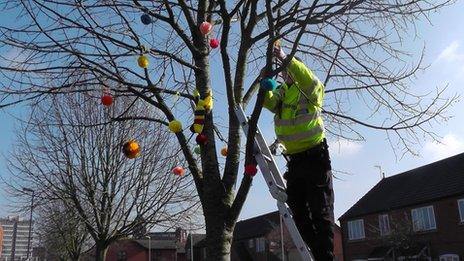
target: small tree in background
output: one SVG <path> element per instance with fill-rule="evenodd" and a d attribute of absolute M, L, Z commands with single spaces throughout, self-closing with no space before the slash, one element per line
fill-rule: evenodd
<path fill-rule="evenodd" d="M 137 124 L 127 121 L 115 121 L 107 124 L 108 119 L 123 112 L 128 116 L 140 113 L 151 115 L 150 111 L 145 109 L 129 98 L 120 97 L 118 105 L 109 108 L 103 107 L 94 99 L 89 99 L 88 94 L 82 93 L 68 96 L 62 95 L 49 97 L 33 107 L 32 115 L 28 122 L 23 124 L 10 165 L 14 179 L 10 184 L 12 188 L 31 187 L 39 200 L 38 205 L 45 204 L 43 211 L 50 210 L 51 214 L 70 215 L 70 219 L 64 219 L 60 222 L 69 222 L 62 229 L 72 228 L 73 222 L 77 222 L 76 237 L 82 236 L 79 230 L 82 225 L 89 236 L 94 242 L 97 260 L 104 260 L 107 247 L 118 239 L 129 236 L 143 221 L 148 228 L 180 226 L 189 216 L 194 216 L 200 206 L 190 176 L 174 175 L 172 169 L 183 162 L 181 156 L 169 140 L 169 134 L 159 123 L 146 121 Z M 129 139 L 144 140 L 140 156 L 130 160 L 123 153 L 123 146 Z M 65 243 L 63 251 L 69 252 Z M 79 249 L 72 249 L 76 255 Z"/>
<path fill-rule="evenodd" d="M 83 253 L 91 247 L 89 243 L 89 234 L 81 220 L 76 214 L 74 209 L 65 207 L 59 200 L 38 206 L 35 210 L 36 211 L 35 228 L 35 233 L 38 238 L 39 244 L 45 248 L 46 258 L 52 260 L 67 260 L 78 261 Z"/>

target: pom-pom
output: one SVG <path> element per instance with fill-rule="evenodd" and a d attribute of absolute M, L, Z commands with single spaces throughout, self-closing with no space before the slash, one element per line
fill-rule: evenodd
<path fill-rule="evenodd" d="M 199 28 L 201 33 L 204 35 L 206 35 L 210 33 L 212 29 L 212 25 L 208 22 L 204 21 L 206 22 L 201 23 Z"/>
<path fill-rule="evenodd" d="M 151 16 L 150 15 L 145 13 L 145 15 L 144 13 L 141 17 L 141 20 L 143 24 L 148 25 L 152 22 Z"/>
<path fill-rule="evenodd" d="M 194 153 L 198 155 L 201 154 L 201 147 L 199 146 L 195 146 L 194 151 Z"/>
<path fill-rule="evenodd" d="M 278 84 L 274 79 L 270 78 L 265 78 L 261 80 L 260 85 L 261 88 L 268 91 L 273 91 L 277 88 Z"/>
<path fill-rule="evenodd" d="M 219 40 L 214 38 L 212 39 L 211 39 L 209 43 L 211 48 L 215 49 L 215 48 L 219 47 L 220 42 L 219 41 Z"/>
<path fill-rule="evenodd" d="M 180 166 L 176 166 L 178 167 L 173 168 L 172 172 L 177 176 L 183 176 L 185 172 L 185 170 Z"/>
<path fill-rule="evenodd" d="M 213 106 L 213 99 L 211 93 L 208 93 L 208 94 L 203 101 L 203 105 L 205 110 L 208 111 L 212 110 Z"/>
<path fill-rule="evenodd" d="M 138 59 L 138 64 L 140 67 L 145 69 L 148 68 L 149 64 L 149 60 L 147 56 L 141 55 Z"/>
<path fill-rule="evenodd" d="M 140 153 L 140 147 L 138 143 L 134 140 L 130 140 L 123 145 L 123 152 L 125 156 L 131 159 L 136 158 Z"/>
<path fill-rule="evenodd" d="M 177 133 L 182 131 L 182 125 L 180 121 L 174 120 L 170 122 L 169 123 L 169 127 L 170 131 L 174 132 L 172 133 Z"/>
<path fill-rule="evenodd" d="M 252 177 L 254 177 L 257 173 L 257 169 L 256 165 L 252 164 L 250 164 L 245 166 L 245 175 Z"/>
<path fill-rule="evenodd" d="M 223 147 L 221 150 L 221 155 L 225 157 L 227 156 L 228 152 L 228 148 L 227 147 Z"/>
<path fill-rule="evenodd" d="M 113 101 L 113 97 L 109 94 L 103 94 L 101 98 L 101 101 L 102 105 L 107 106 L 108 106 L 112 105 Z"/>
<path fill-rule="evenodd" d="M 205 145 L 207 142 L 207 136 L 203 134 L 199 134 L 198 136 L 197 134 L 196 141 L 199 145 Z"/>
<path fill-rule="evenodd" d="M 205 117 L 206 113 L 203 100 L 198 100 L 198 102 L 195 109 L 194 116 L 194 122 L 191 129 L 194 133 L 198 133 L 198 134 L 202 133 L 203 130 Z"/>

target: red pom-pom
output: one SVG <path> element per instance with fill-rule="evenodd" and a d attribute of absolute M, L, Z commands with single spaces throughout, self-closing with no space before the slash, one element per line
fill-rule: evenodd
<path fill-rule="evenodd" d="M 210 40 L 210 47 L 214 49 L 218 47 L 219 47 L 220 42 L 219 41 L 219 40 L 214 38 Z"/>
<path fill-rule="evenodd" d="M 177 176 L 183 176 L 185 171 L 184 170 L 181 166 L 178 166 L 176 167 L 171 171 Z"/>
<path fill-rule="evenodd" d="M 207 136 L 203 134 L 199 134 L 198 136 L 197 134 L 196 141 L 197 143 L 201 145 L 203 145 L 207 143 Z"/>
<path fill-rule="evenodd" d="M 212 25 L 208 22 L 202 22 L 199 27 L 200 31 L 203 35 L 205 35 L 209 34 L 212 29 Z"/>
<path fill-rule="evenodd" d="M 101 99 L 101 103 L 105 106 L 110 106 L 113 102 L 113 97 L 109 94 L 105 94 L 103 95 L 102 95 Z"/>
<path fill-rule="evenodd" d="M 257 173 L 257 169 L 256 165 L 252 164 L 250 164 L 245 166 L 245 175 L 252 177 L 256 175 Z"/>

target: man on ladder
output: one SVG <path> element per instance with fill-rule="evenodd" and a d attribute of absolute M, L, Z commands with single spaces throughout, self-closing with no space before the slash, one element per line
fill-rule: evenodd
<path fill-rule="evenodd" d="M 280 75 L 284 82 L 274 91 L 269 91 L 266 95 L 263 106 L 275 114 L 274 121 L 277 138 L 286 148 L 285 156 L 288 160 L 288 170 L 284 176 L 287 182 L 287 203 L 292 211 L 294 220 L 302 237 L 311 250 L 317 261 L 333 260 L 333 232 L 334 222 L 333 205 L 334 199 L 330 159 L 321 114 L 324 95 L 324 86 L 304 63 L 296 58 L 292 58 L 287 67 Z M 276 45 L 274 49 L 274 54 L 282 63 L 287 57 L 280 46 Z"/>

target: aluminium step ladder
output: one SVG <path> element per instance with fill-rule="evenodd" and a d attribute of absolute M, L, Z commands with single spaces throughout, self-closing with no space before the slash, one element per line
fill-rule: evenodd
<path fill-rule="evenodd" d="M 254 140 L 254 156 L 262 173 L 271 194 L 277 201 L 277 206 L 281 216 L 294 243 L 303 261 L 314 261 L 313 255 L 302 238 L 292 217 L 292 212 L 285 202 L 287 201 L 287 195 L 285 190 L 286 186 L 269 148 L 258 127 Z M 237 106 L 235 109 L 235 113 L 240 124 L 246 136 L 248 133 L 248 120 L 241 106 Z"/>

